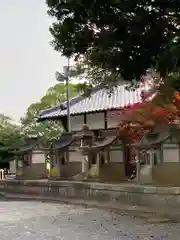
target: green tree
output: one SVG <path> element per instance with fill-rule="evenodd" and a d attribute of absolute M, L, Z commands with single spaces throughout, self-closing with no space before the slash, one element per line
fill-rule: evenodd
<path fill-rule="evenodd" d="M 122 78 L 120 74 L 116 72 L 112 72 L 107 69 L 103 69 L 103 68 L 96 65 L 91 64 L 91 61 L 87 58 L 81 58 L 72 66 L 71 71 L 71 76 L 77 79 L 84 80 L 85 80 L 83 84 L 79 84 L 78 87 L 80 89 L 83 91 L 85 91 L 90 88 L 94 85 L 103 84 L 104 87 L 106 87 L 110 88 L 117 85 L 120 82 L 122 82 Z"/>
<path fill-rule="evenodd" d="M 21 127 L 22 133 L 26 137 L 30 136 L 35 135 L 43 138 L 47 140 L 50 140 L 59 136 L 63 130 L 63 129 L 59 122 L 57 121 L 50 121 L 38 122 L 37 119 L 38 114 L 39 115 L 40 111 L 49 108 L 53 107 L 59 104 L 59 102 L 66 100 L 66 86 L 63 84 L 56 84 L 56 85 L 48 89 L 47 93 L 41 98 L 39 102 L 31 104 L 27 110 L 25 117 L 24 116 L 21 120 L 22 129 Z M 71 97 L 75 96 L 77 94 L 76 85 L 70 84 L 69 83 Z"/>
<path fill-rule="evenodd" d="M 54 22 L 50 29 L 53 39 L 52 44 L 55 50 L 60 52 L 67 57 L 73 56 L 78 60 L 82 55 L 90 63 L 90 67 L 94 66 L 117 75 L 121 75 L 125 80 L 139 79 L 140 75 L 148 68 L 153 68 L 160 72 L 161 76 L 165 77 L 168 73 L 179 70 L 180 60 L 180 40 L 179 36 L 180 16 L 180 4 L 178 0 L 166 1 L 163 2 L 158 0 L 149 1 L 139 0 L 106 0 L 102 1 L 88 0 L 84 1 L 80 0 L 46 0 L 48 8 L 48 13 L 53 17 Z M 100 82 L 105 81 L 101 77 Z"/>
<path fill-rule="evenodd" d="M 0 161 L 9 161 L 14 159 L 15 152 L 13 151 L 17 148 L 23 143 L 23 139 L 21 135 L 21 129 L 19 125 L 14 124 L 10 118 L 2 114 L 0 114 Z"/>

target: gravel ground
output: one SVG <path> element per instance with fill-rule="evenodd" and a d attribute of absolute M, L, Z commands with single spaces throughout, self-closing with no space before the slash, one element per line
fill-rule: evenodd
<path fill-rule="evenodd" d="M 100 210 L 93 208 L 84 208 L 80 206 L 74 206 L 62 204 L 34 202 L 4 201 L 6 202 L 0 201 L 0 239 L 5 240 L 55 240 L 59 239 L 66 240 L 122 240 L 148 239 L 146 240 L 155 239 L 160 239 L 167 240 L 165 239 L 180 240 L 180 231 L 179 224 L 171 223 L 153 223 L 144 219 L 140 219 L 129 216 L 125 216 L 104 210 Z"/>

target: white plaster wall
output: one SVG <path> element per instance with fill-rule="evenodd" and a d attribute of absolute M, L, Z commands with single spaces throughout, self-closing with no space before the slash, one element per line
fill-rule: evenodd
<path fill-rule="evenodd" d="M 32 154 L 32 164 L 46 163 L 45 162 L 45 156 L 44 152 L 38 151 L 34 151 Z"/>
<path fill-rule="evenodd" d="M 90 129 L 104 129 L 104 113 L 95 113 L 93 114 L 87 114 L 87 125 L 88 125 Z"/>
<path fill-rule="evenodd" d="M 94 113 L 92 114 L 87 114 L 87 124 L 90 128 L 91 129 L 104 129 L 104 113 Z M 84 122 L 84 116 L 82 115 L 78 116 L 71 116 L 71 123 L 72 131 L 79 131 L 82 129 Z M 110 128 L 116 128 L 120 121 L 120 116 L 113 116 L 112 112 L 110 111 L 108 111 L 107 114 L 107 127 Z"/>
<path fill-rule="evenodd" d="M 166 162 L 179 162 L 179 148 L 177 144 L 164 144 L 163 147 L 163 161 Z M 173 148 L 173 149 L 171 148 L 172 146 Z"/>
<path fill-rule="evenodd" d="M 16 173 L 16 160 L 12 160 L 14 161 L 10 161 L 9 169 L 11 173 Z"/>
<path fill-rule="evenodd" d="M 72 131 L 78 131 L 82 129 L 84 122 L 84 116 L 82 115 L 78 116 L 72 116 L 71 119 L 71 127 Z"/>
<path fill-rule="evenodd" d="M 107 124 L 108 128 L 113 128 L 117 127 L 118 123 L 119 125 L 120 120 L 120 116 L 116 116 L 115 114 L 115 117 L 112 113 L 112 111 L 108 111 L 107 114 Z"/>
<path fill-rule="evenodd" d="M 122 163 L 123 161 L 123 151 L 121 150 L 113 150 L 115 151 L 110 151 L 110 163 L 115 162 L 117 163 L 118 162 Z"/>
<path fill-rule="evenodd" d="M 82 161 L 82 157 L 81 153 L 77 152 L 69 152 L 69 162 L 81 162 Z"/>

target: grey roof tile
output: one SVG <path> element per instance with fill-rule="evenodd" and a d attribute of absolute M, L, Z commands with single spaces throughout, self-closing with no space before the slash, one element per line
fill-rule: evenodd
<path fill-rule="evenodd" d="M 138 88 L 134 90 L 128 90 L 126 89 L 126 85 L 122 85 L 118 86 L 110 93 L 108 89 L 102 88 L 104 89 L 97 89 L 91 93 L 90 97 L 80 95 L 70 100 L 70 111 L 71 115 L 76 115 L 84 113 L 88 113 L 106 110 L 115 109 L 120 109 L 136 103 L 141 102 L 141 90 L 142 89 Z M 67 109 L 62 110 L 61 105 L 60 103 L 60 105 L 50 109 L 42 111 L 39 116 L 39 119 L 49 119 L 67 115 Z M 66 109 L 66 102 L 64 102 L 63 105 Z"/>

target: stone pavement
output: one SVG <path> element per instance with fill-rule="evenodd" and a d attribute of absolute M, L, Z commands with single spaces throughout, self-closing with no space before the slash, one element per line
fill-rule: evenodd
<path fill-rule="evenodd" d="M 0 201 L 0 239 L 5 240 L 61 240 L 67 240 L 127 240 L 148 239 L 179 240 L 180 232 L 179 224 L 171 223 L 153 223 L 150 221 L 120 214 L 100 209 L 90 208 L 85 208 L 80 206 L 76 206 L 63 204 L 22 201 Z"/>
<path fill-rule="evenodd" d="M 135 217 L 144 218 L 148 219 L 147 218 L 151 219 L 151 221 L 166 222 L 179 222 L 180 224 L 180 210 L 176 208 L 162 208 L 143 206 L 131 205 L 123 204 L 117 201 L 101 201 L 88 199 L 64 198 L 46 197 L 21 194 L 14 194 L 6 193 L 2 194 L 1 192 L 0 198 L 5 200 L 24 201 L 37 201 L 46 202 L 66 204 L 73 205 L 78 205 L 86 207 L 102 209 L 107 209 L 117 213 L 123 213 L 123 215 L 130 215 Z"/>

